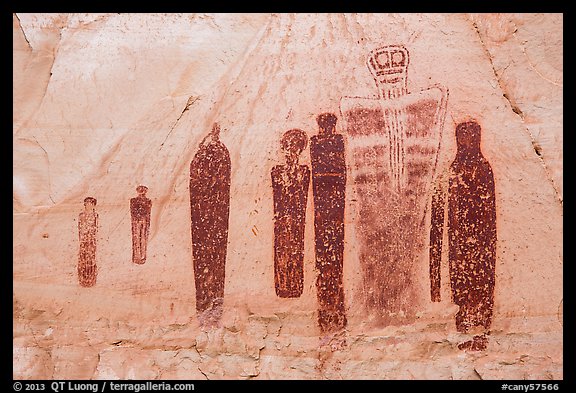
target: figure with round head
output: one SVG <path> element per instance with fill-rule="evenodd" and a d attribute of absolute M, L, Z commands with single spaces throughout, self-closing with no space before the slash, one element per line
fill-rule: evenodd
<path fill-rule="evenodd" d="M 497 236 L 496 223 L 495 183 L 491 166 L 481 152 L 481 126 L 475 121 L 467 121 L 457 125 L 455 133 L 457 148 L 456 156 L 449 169 L 448 179 L 441 179 L 433 196 L 432 203 L 430 238 L 430 272 L 432 301 L 440 302 L 442 242 L 444 217 L 448 216 L 448 250 L 450 285 L 453 302 L 460 307 L 455 319 L 458 332 L 465 333 L 476 327 L 482 327 L 485 332 L 459 345 L 459 349 L 482 350 L 486 349 L 493 314 Z M 444 184 L 447 180 L 447 190 Z"/>
<path fill-rule="evenodd" d="M 342 135 L 336 133 L 337 117 L 332 113 L 322 113 L 316 118 L 319 129 L 318 134 L 311 137 L 310 149 L 314 206 L 315 257 L 318 274 L 316 282 L 317 297 L 319 306 L 318 315 L 319 325 L 322 333 L 332 333 L 343 330 L 347 324 L 345 312 L 343 282 L 344 242 L 344 216 L 346 185 L 346 173 L 344 139 Z"/>
<path fill-rule="evenodd" d="M 481 156 L 480 146 L 481 130 L 479 124 L 473 121 L 467 121 L 459 124 L 456 129 L 457 156 L 464 157 Z"/>
<path fill-rule="evenodd" d="M 303 275 L 304 239 L 305 217 L 310 176 L 310 170 L 307 165 L 299 165 L 299 156 L 308 145 L 308 138 L 305 132 L 299 129 L 292 129 L 284 133 L 280 143 L 285 156 L 286 164 L 273 166 L 271 173 L 274 205 L 274 270 L 276 294 L 280 297 L 285 298 L 299 297 L 303 291 Z"/>
<path fill-rule="evenodd" d="M 305 133 L 301 130 L 297 129 L 293 129 L 284 133 L 284 134 L 281 140 L 281 147 L 284 153 L 286 158 L 286 162 L 289 167 L 294 167 L 298 165 L 299 156 L 306 147 L 308 142 L 308 138 Z"/>
<path fill-rule="evenodd" d="M 98 215 L 95 209 L 97 202 L 96 198 L 87 196 L 84 200 L 84 211 L 79 214 L 78 226 L 79 234 L 79 258 L 77 268 L 79 284 L 84 287 L 90 287 L 95 285 L 97 276 L 96 252 L 98 225 Z"/>
<path fill-rule="evenodd" d="M 152 202 L 146 195 L 148 189 L 145 185 L 140 185 L 135 188 L 138 196 L 130 199 L 131 222 L 132 234 L 132 262 L 136 264 L 144 264 L 146 261 L 147 249 L 147 245 L 149 234 L 151 211 Z"/>
<path fill-rule="evenodd" d="M 84 200 L 84 206 L 90 210 L 94 210 L 95 207 L 97 203 L 97 201 L 95 198 L 91 197 L 86 197 Z"/>
<path fill-rule="evenodd" d="M 337 116 L 332 113 L 323 113 L 318 115 L 316 119 L 319 127 L 319 134 L 334 134 L 336 126 L 337 120 Z"/>

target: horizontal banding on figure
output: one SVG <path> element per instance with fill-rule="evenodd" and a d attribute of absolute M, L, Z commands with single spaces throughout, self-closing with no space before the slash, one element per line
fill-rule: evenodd
<path fill-rule="evenodd" d="M 378 326 L 401 325 L 413 322 L 425 300 L 420 290 L 418 268 L 421 253 L 425 252 L 425 240 L 427 235 L 424 226 L 430 186 L 433 182 L 440 144 L 448 90 L 436 86 L 413 93 L 407 91 L 407 72 L 410 61 L 408 50 L 403 45 L 389 45 L 373 50 L 368 57 L 367 64 L 378 89 L 378 98 L 343 97 L 341 101 L 341 112 L 346 121 L 347 141 L 351 159 L 351 175 L 358 200 L 359 215 L 356 224 L 356 237 L 359 242 L 359 260 L 362 271 L 362 293 L 367 316 Z"/>

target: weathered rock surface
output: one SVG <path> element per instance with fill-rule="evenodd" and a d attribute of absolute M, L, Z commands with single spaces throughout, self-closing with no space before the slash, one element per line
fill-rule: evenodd
<path fill-rule="evenodd" d="M 13 378 L 33 379 L 563 379 L 562 293 L 563 142 L 562 135 L 563 18 L 558 14 L 62 14 L 15 14 L 13 18 L 14 86 L 13 290 Z M 474 118 L 482 128 L 482 152 L 495 174 L 497 249 L 493 318 L 486 350 L 465 352 L 457 347 L 471 336 L 456 330 L 455 317 L 459 307 L 451 303 L 448 260 L 442 262 L 442 302 L 431 303 L 427 247 L 421 249 L 412 279 L 421 302 L 413 323 L 380 325 L 365 316 L 363 266 L 360 256 L 359 209 L 350 172 L 347 181 L 343 281 L 347 319 L 346 331 L 335 337 L 321 334 L 317 317 L 313 192 L 309 191 L 304 238 L 304 288 L 300 298 L 278 298 L 274 288 L 274 214 L 270 170 L 285 160 L 279 144 L 284 131 L 297 127 L 310 137 L 318 133 L 317 114 L 328 112 L 338 115 L 337 132 L 347 136 L 340 107 L 342 97 L 377 97 L 378 90 L 365 62 L 371 50 L 396 43 L 409 50 L 407 90 L 414 93 L 437 84 L 449 92 L 437 166 L 439 173 L 448 167 L 456 155 L 455 125 Z M 209 134 L 215 121 L 222 127 L 220 137 L 231 157 L 230 212 L 223 311 L 218 327 L 202 326 L 197 318 L 190 226 L 189 166 L 202 140 Z M 99 221 L 96 258 L 98 273 L 96 284 L 88 289 L 78 284 L 78 219 L 86 196 L 96 197 Z M 141 265 L 132 263 L 130 203 L 139 184 L 146 184 L 152 204 L 147 261 Z M 310 166 L 309 149 L 300 155 L 300 164 Z M 429 232 L 430 215 L 427 209 L 421 232 Z"/>

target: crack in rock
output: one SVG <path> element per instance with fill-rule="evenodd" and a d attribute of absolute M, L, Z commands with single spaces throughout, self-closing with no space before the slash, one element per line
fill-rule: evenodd
<path fill-rule="evenodd" d="M 476 22 L 471 21 L 486 55 L 489 61 L 496 80 L 504 98 L 506 99 L 514 113 L 519 116 L 523 124 L 525 116 L 523 112 L 513 101 L 502 84 L 501 78 L 495 68 L 490 51 L 484 41 Z M 531 133 L 529 128 L 524 125 L 524 130 L 528 135 L 537 156 L 546 174 L 548 180 L 553 188 L 560 205 L 563 206 L 563 199 L 557 187 L 543 158 L 542 150 L 533 134 Z"/>
<path fill-rule="evenodd" d="M 27 42 L 28 46 L 32 51 L 34 50 L 25 32 L 19 17 L 17 13 L 12 14 L 15 16 L 18 21 L 18 24 L 22 32 L 26 42 Z"/>

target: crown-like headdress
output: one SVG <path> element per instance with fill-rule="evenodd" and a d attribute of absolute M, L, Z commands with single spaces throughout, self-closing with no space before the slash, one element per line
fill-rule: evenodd
<path fill-rule="evenodd" d="M 394 98 L 407 93 L 407 70 L 409 62 L 409 54 L 407 49 L 401 45 L 388 45 L 371 51 L 367 61 L 367 65 L 376 82 L 382 98 Z"/>

